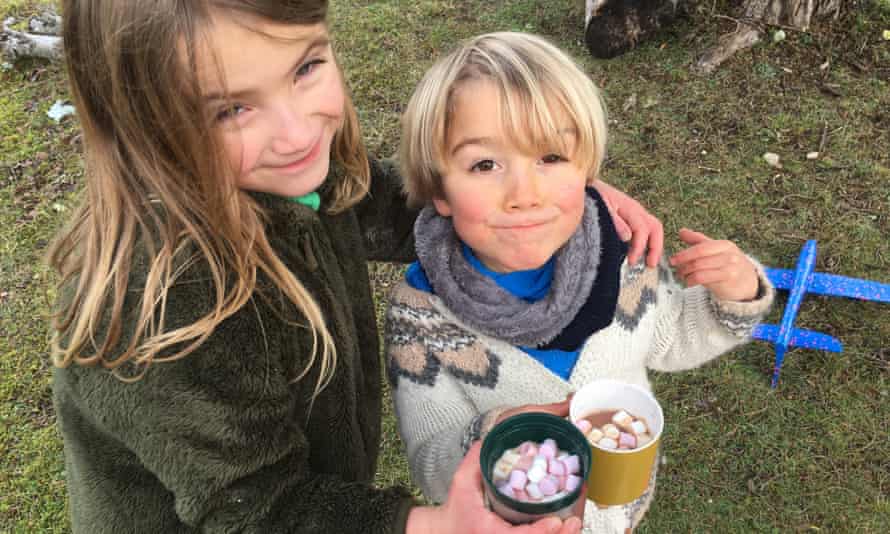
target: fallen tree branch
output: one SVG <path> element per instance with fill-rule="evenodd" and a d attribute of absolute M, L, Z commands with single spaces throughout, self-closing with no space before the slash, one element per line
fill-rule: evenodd
<path fill-rule="evenodd" d="M 720 38 L 717 45 L 703 54 L 695 66 L 696 70 L 707 74 L 712 72 L 722 63 L 738 51 L 752 46 L 760 40 L 765 26 L 772 26 L 801 31 L 808 31 L 813 17 L 838 17 L 843 0 L 746 0 L 744 16 L 734 20 L 738 23 L 735 31 Z"/>
<path fill-rule="evenodd" d="M 14 30 L 9 27 L 15 19 L 6 19 L 3 23 L 2 32 L 0 32 L 0 55 L 5 61 L 14 62 L 21 58 L 29 57 L 53 60 L 61 58 L 62 54 L 62 39 L 57 35 L 25 32 Z M 44 19 L 50 15 L 46 15 L 37 19 L 32 19 L 29 28 L 58 32 L 58 22 L 54 26 Z"/>

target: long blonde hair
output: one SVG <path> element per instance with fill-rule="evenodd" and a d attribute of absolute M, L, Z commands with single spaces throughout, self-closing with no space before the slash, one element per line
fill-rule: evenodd
<path fill-rule="evenodd" d="M 250 15 L 281 23 L 304 24 L 325 23 L 327 0 L 160 0 L 149 2 L 106 0 L 66 0 L 63 7 L 64 47 L 70 84 L 83 131 L 87 178 L 85 195 L 69 226 L 56 239 L 48 259 L 62 277 L 60 286 L 66 293 L 54 321 L 53 358 L 55 366 L 98 365 L 114 370 L 121 379 L 138 380 L 150 364 L 182 358 L 200 346 L 220 323 L 245 305 L 256 290 L 258 272 L 266 275 L 301 312 L 313 335 L 313 352 L 309 364 L 294 379 L 305 377 L 320 353 L 319 374 L 313 397 L 328 383 L 336 362 L 336 349 L 318 304 L 273 251 L 264 231 L 262 210 L 248 194 L 236 188 L 236 179 L 201 102 L 196 72 L 196 47 L 210 26 L 211 12 L 237 16 Z M 342 167 L 346 178 L 335 184 L 329 212 L 342 211 L 366 194 L 369 182 L 368 163 L 354 107 L 347 95 L 345 122 L 334 138 L 331 159 Z M 191 325 L 166 329 L 164 315 L 167 293 L 179 276 L 196 261 L 207 264 L 215 290 L 215 307 Z M 146 257 L 149 265 L 143 289 L 129 288 L 131 266 Z M 127 291 L 142 291 L 139 310 L 123 310 Z M 122 332 L 124 311 L 137 314 L 134 330 Z M 135 364 L 136 374 L 118 372 L 124 364 Z"/>

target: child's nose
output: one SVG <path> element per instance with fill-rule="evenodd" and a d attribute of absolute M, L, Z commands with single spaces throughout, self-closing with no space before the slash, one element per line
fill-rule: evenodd
<path fill-rule="evenodd" d="M 524 169 L 510 176 L 506 199 L 506 209 L 509 211 L 522 210 L 537 207 L 541 205 L 541 192 L 539 188 L 538 178 L 533 169 Z"/>
<path fill-rule="evenodd" d="M 309 114 L 294 106 L 282 108 L 279 112 L 276 131 L 273 140 L 273 148 L 276 152 L 284 154 L 307 151 L 315 144 L 317 134 L 312 127 Z"/>

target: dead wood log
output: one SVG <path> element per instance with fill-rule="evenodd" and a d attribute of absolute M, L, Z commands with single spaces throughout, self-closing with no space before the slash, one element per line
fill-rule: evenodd
<path fill-rule="evenodd" d="M 780 26 L 801 31 L 807 31 L 815 17 L 838 17 L 843 0 L 746 0 L 744 7 L 744 15 L 737 22 L 737 28 L 732 33 L 722 36 L 714 47 L 701 56 L 694 67 L 702 73 L 711 73 L 721 64 L 738 51 L 752 46 L 760 40 L 766 26 Z"/>
<path fill-rule="evenodd" d="M 14 23 L 14 19 L 5 19 L 0 34 L 0 56 L 5 61 L 13 63 L 20 58 L 27 57 L 33 57 L 54 60 L 59 59 L 62 54 L 62 39 L 58 35 L 61 24 L 60 17 L 51 13 L 45 13 L 41 16 L 32 18 L 29 22 L 30 33 L 16 30 L 9 27 Z"/>

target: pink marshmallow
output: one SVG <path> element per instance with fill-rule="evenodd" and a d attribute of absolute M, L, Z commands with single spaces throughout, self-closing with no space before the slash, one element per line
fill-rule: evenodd
<path fill-rule="evenodd" d="M 538 483 L 538 487 L 543 495 L 548 496 L 554 495 L 558 489 L 558 483 L 552 476 L 548 476 L 543 479 Z"/>
<path fill-rule="evenodd" d="M 581 482 L 581 477 L 574 475 L 570 475 L 566 477 L 564 489 L 570 493 L 576 490 L 579 486 Z"/>
<path fill-rule="evenodd" d="M 524 502 L 529 500 L 529 496 L 528 495 L 524 489 L 520 489 L 516 490 L 512 490 L 514 491 L 514 499 L 515 499 L 519 501 L 524 501 Z"/>
<path fill-rule="evenodd" d="M 580 458 L 576 455 L 571 455 L 561 460 L 566 469 L 566 474 L 578 474 L 580 471 Z"/>
<path fill-rule="evenodd" d="M 534 457 L 538 451 L 538 447 L 535 443 L 530 441 L 527 441 L 522 443 L 519 447 L 518 451 L 521 456 L 527 456 Z"/>
<path fill-rule="evenodd" d="M 515 498 L 514 490 L 508 482 L 498 486 L 498 491 L 502 494 L 512 498 Z"/>
<path fill-rule="evenodd" d="M 514 469 L 525 471 L 528 471 L 532 467 L 534 460 L 534 456 L 528 456 L 522 455 L 519 459 L 514 465 Z"/>
<path fill-rule="evenodd" d="M 566 467 L 563 462 L 557 459 L 550 459 L 548 462 L 548 472 L 553 475 L 560 475 L 564 476 L 566 473 Z"/>
<path fill-rule="evenodd" d="M 618 444 L 619 448 L 627 448 L 632 449 L 636 447 L 637 441 L 636 437 L 632 434 L 621 432 L 618 439 Z"/>
<path fill-rule="evenodd" d="M 543 456 L 549 459 L 554 458 L 557 452 L 557 449 L 555 441 L 551 439 L 546 439 L 541 445 L 538 450 L 539 455 Z"/>
<path fill-rule="evenodd" d="M 509 478 L 509 484 L 514 490 L 523 489 L 527 481 L 527 475 L 525 471 L 515 469 L 511 471 Z"/>
<path fill-rule="evenodd" d="M 585 436 L 589 433 L 592 428 L 592 425 L 589 420 L 585 419 L 580 419 L 576 421 L 575 420 L 574 424 Z"/>
<path fill-rule="evenodd" d="M 555 476 L 555 478 L 557 482 L 558 490 L 561 491 L 565 490 L 566 480 L 567 476 Z"/>

